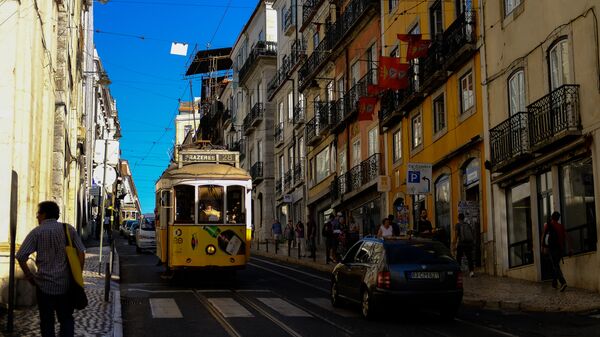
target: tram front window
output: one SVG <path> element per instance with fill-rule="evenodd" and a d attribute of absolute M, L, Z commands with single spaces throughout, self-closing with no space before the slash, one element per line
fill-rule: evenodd
<path fill-rule="evenodd" d="M 198 186 L 198 199 L 199 197 L 198 208 L 199 222 L 218 223 L 222 223 L 223 221 L 222 215 L 224 207 L 224 190 L 222 186 L 212 185 Z"/>
<path fill-rule="evenodd" d="M 175 192 L 175 206 L 176 210 L 175 215 L 175 223 L 194 223 L 195 219 L 195 206 L 194 208 L 195 198 L 194 187 L 185 185 L 174 186 Z"/>
<path fill-rule="evenodd" d="M 240 223 L 245 223 L 245 215 L 244 211 L 245 207 L 245 190 L 243 186 L 228 186 L 227 189 L 227 223 L 233 224 Z"/>

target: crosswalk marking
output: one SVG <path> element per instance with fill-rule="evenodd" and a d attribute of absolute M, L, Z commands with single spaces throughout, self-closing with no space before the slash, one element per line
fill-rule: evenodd
<path fill-rule="evenodd" d="M 227 318 L 232 317 L 253 317 L 255 316 L 251 313 L 244 307 L 233 299 L 231 298 L 209 298 L 208 301 L 220 312 L 222 316 Z"/>
<path fill-rule="evenodd" d="M 153 318 L 182 318 L 183 316 L 176 303 L 174 299 L 170 298 L 150 298 L 149 300 L 152 314 Z"/>
<path fill-rule="evenodd" d="M 340 316 L 345 317 L 359 317 L 358 313 L 345 309 L 332 307 L 331 300 L 327 298 L 305 298 L 306 301 L 311 303 L 322 308 L 332 312 Z"/>
<path fill-rule="evenodd" d="M 279 298 L 256 298 L 261 302 L 284 316 L 291 317 L 310 317 L 312 316 L 308 313 Z"/>

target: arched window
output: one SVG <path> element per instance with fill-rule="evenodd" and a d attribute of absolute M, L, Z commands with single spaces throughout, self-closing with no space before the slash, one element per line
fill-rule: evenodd
<path fill-rule="evenodd" d="M 523 69 L 519 69 L 510 76 L 508 80 L 508 91 L 509 107 L 510 117 L 517 113 L 525 111 L 526 107 L 525 88 L 525 84 L 524 73 Z"/>
<path fill-rule="evenodd" d="M 553 44 L 548 53 L 550 81 L 551 91 L 565 84 L 569 84 L 570 80 L 569 54 L 568 51 L 568 41 L 566 37 L 564 37 Z"/>

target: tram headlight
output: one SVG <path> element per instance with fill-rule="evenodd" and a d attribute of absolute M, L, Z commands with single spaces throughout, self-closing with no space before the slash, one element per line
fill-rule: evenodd
<path fill-rule="evenodd" d="M 213 245 L 211 244 L 207 246 L 205 250 L 208 255 L 214 255 L 216 252 L 216 247 Z"/>

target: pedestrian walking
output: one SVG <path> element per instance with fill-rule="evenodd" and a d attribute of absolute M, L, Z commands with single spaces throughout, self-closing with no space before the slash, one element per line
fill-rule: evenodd
<path fill-rule="evenodd" d="M 288 252 L 288 256 L 290 256 L 292 244 L 295 239 L 295 233 L 293 225 L 291 218 L 287 223 L 286 227 L 284 231 L 284 237 L 287 241 Z"/>
<path fill-rule="evenodd" d="M 74 306 L 72 299 L 67 294 L 72 281 L 71 273 L 65 250 L 67 242 L 66 230 L 68 230 L 73 244 L 78 251 L 79 261 L 83 269 L 85 257 L 85 248 L 76 230 L 72 226 L 58 222 L 60 211 L 59 207 L 54 201 L 45 201 L 38 204 L 37 218 L 39 226 L 33 229 L 26 237 L 16 255 L 18 261 L 28 281 L 36 287 L 36 291 L 40 320 L 41 336 L 46 337 L 55 336 L 55 315 L 58 319 L 61 337 L 74 337 L 74 320 L 73 316 Z M 37 267 L 37 272 L 33 273 L 27 264 L 29 257 L 32 253 L 36 253 L 35 263 Z"/>
<path fill-rule="evenodd" d="M 560 289 L 561 293 L 565 291 L 567 284 L 561 269 L 560 263 L 563 259 L 563 257 L 568 244 L 569 256 L 571 256 L 572 252 L 570 239 L 562 223 L 559 222 L 561 216 L 559 212 L 553 212 L 550 219 L 544 226 L 542 241 L 543 252 L 549 257 L 552 264 L 553 274 L 552 287 L 556 289 Z"/>
<path fill-rule="evenodd" d="M 326 251 L 325 249 L 326 255 L 326 263 L 329 263 L 331 261 L 336 261 L 333 257 L 333 244 L 334 240 L 332 224 L 331 221 L 327 221 L 324 225 L 322 231 L 322 236 L 324 237 L 325 241 Z"/>
<path fill-rule="evenodd" d="M 271 232 L 273 238 L 275 242 L 276 250 L 277 252 L 278 245 L 282 235 L 282 226 L 278 219 L 274 219 L 274 221 L 272 225 Z"/>
<path fill-rule="evenodd" d="M 310 250 L 310 253 L 309 258 L 315 258 L 316 256 L 316 235 L 317 231 L 315 222 L 313 221 L 311 216 L 309 214 L 306 226 L 306 233 L 308 249 Z"/>
<path fill-rule="evenodd" d="M 346 237 L 348 249 L 358 242 L 360 238 L 359 228 L 351 214 L 349 220 L 349 229 L 348 233 L 347 238 Z"/>
<path fill-rule="evenodd" d="M 295 230 L 298 248 L 299 252 L 299 256 L 304 257 L 306 257 L 306 253 L 307 249 L 306 245 L 305 232 L 304 224 L 300 221 L 297 222 Z M 301 253 L 303 252 L 304 254 Z"/>
<path fill-rule="evenodd" d="M 474 276 L 474 270 L 473 255 L 475 236 L 475 231 L 472 224 L 465 222 L 465 217 L 463 213 L 459 213 L 458 218 L 458 222 L 455 226 L 456 234 L 456 258 L 459 264 L 460 264 L 463 256 L 465 256 L 468 262 L 469 274 L 470 278 Z"/>
<path fill-rule="evenodd" d="M 377 235 L 377 237 L 382 238 L 384 238 L 393 236 L 393 227 L 391 226 L 391 222 L 389 218 L 384 218 L 382 225 L 379 228 Z"/>

